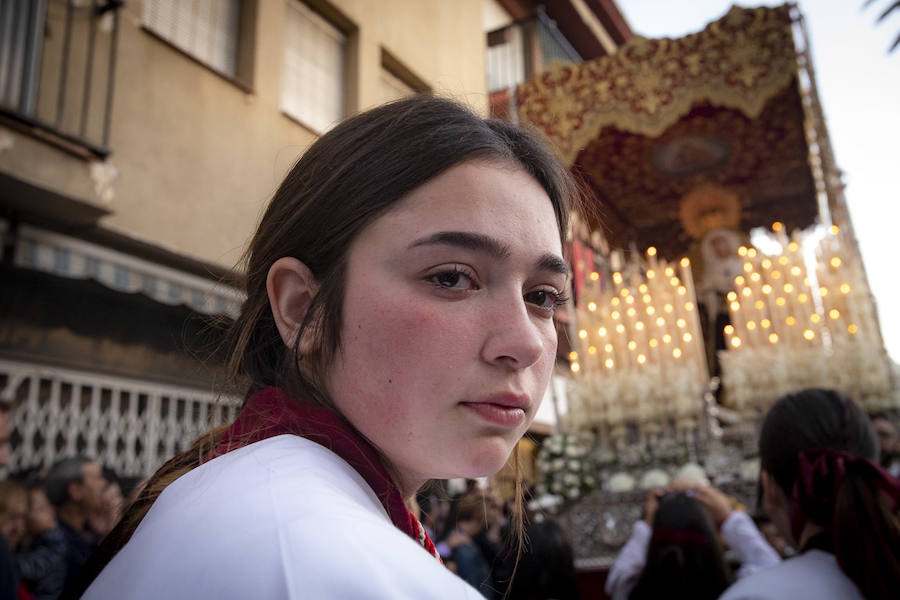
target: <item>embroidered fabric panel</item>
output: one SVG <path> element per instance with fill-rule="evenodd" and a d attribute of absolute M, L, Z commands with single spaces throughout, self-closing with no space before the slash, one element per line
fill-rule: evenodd
<path fill-rule="evenodd" d="M 789 6 L 745 9 L 734 7 L 721 19 L 708 25 L 702 32 L 677 39 L 649 39 L 636 36 L 611 56 L 603 57 L 578 65 L 557 63 L 532 80 L 518 87 L 516 92 L 520 120 L 540 127 L 556 142 L 566 162 L 572 165 L 578 153 L 605 127 L 612 126 L 622 131 L 654 137 L 658 136 L 699 102 L 707 101 L 719 106 L 738 109 L 750 118 L 758 116 L 768 100 L 786 88 L 798 71 Z"/>

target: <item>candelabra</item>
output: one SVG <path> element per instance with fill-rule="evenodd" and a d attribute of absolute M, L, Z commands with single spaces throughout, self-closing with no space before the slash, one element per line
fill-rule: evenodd
<path fill-rule="evenodd" d="M 845 393 L 871 411 L 895 408 L 900 405 L 893 389 L 889 364 L 877 327 L 870 295 L 856 255 L 848 251 L 847 244 L 836 225 L 823 234 L 797 232 L 789 239 L 782 224 L 777 222 L 772 226 L 775 252 L 764 253 L 753 247 L 741 247 L 738 252 L 743 260 L 743 273 L 734 279 L 735 289 L 727 294 L 731 324 L 725 326 L 726 350 L 720 352 L 724 389 L 723 404 L 739 413 L 744 422 L 755 422 L 780 395 L 805 387 L 829 387 Z"/>

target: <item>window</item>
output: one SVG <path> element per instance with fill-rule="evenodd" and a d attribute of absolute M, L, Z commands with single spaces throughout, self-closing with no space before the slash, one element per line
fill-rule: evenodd
<path fill-rule="evenodd" d="M 345 56 L 346 35 L 307 5 L 296 0 L 289 0 L 285 9 L 285 22 L 281 106 L 283 111 L 318 133 L 325 131 L 343 118 L 345 101 Z"/>
<path fill-rule="evenodd" d="M 427 92 L 430 88 L 418 77 L 392 54 L 382 47 L 381 54 L 380 99 L 382 103 L 398 99 L 421 92 Z"/>
<path fill-rule="evenodd" d="M 522 27 L 514 24 L 488 34 L 487 62 L 488 90 L 490 92 L 515 86 L 525 81 L 526 66 L 525 61 L 525 45 L 523 41 Z"/>
<path fill-rule="evenodd" d="M 63 2 L 51 0 L 0 0 L 0 104 L 5 120 L 27 135 L 32 135 L 73 155 L 88 159 L 107 156 L 111 119 L 111 106 L 114 90 L 114 67 L 116 59 L 121 3 L 107 3 Z"/>
<path fill-rule="evenodd" d="M 38 83 L 46 15 L 46 7 L 40 2 L 14 2 L 0 0 L 0 21 L 3 25 L 0 31 L 0 104 L 30 117 L 34 116 L 37 101 Z"/>
<path fill-rule="evenodd" d="M 416 90 L 394 74 L 384 66 L 382 66 L 380 77 L 381 99 L 382 103 L 402 98 L 416 93 Z"/>
<path fill-rule="evenodd" d="M 241 32 L 241 0 L 144 0 L 142 21 L 145 28 L 216 71 L 231 78 L 238 77 L 238 49 Z"/>

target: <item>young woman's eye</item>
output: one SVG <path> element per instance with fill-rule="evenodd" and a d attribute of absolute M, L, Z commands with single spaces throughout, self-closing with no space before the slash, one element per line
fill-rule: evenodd
<path fill-rule="evenodd" d="M 431 274 L 426 278 L 437 287 L 444 289 L 461 290 L 467 290 L 476 288 L 472 277 L 456 266 L 455 268 L 441 271 L 436 273 Z"/>
<path fill-rule="evenodd" d="M 566 304 L 568 298 L 561 293 L 554 290 L 540 289 L 526 293 L 525 296 L 526 301 L 537 307 L 554 313 L 557 308 Z"/>

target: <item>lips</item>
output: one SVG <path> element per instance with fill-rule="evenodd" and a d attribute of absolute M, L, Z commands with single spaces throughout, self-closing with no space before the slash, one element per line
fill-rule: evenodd
<path fill-rule="evenodd" d="M 481 419 L 497 426 L 513 428 L 520 426 L 525 420 L 529 402 L 527 396 L 515 394 L 506 393 L 489 396 L 480 400 L 469 402 L 463 402 L 462 405 L 471 411 Z"/>

